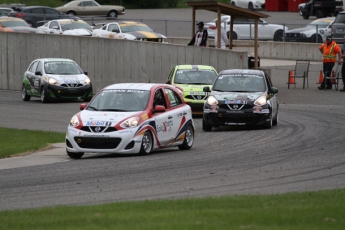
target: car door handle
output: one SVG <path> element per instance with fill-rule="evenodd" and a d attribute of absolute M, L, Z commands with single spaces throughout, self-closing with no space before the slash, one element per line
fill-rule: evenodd
<path fill-rule="evenodd" d="M 172 119 L 172 116 L 170 115 L 169 114 L 168 119 Z"/>

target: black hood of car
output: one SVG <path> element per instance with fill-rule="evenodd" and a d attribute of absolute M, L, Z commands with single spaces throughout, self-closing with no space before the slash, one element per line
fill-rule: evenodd
<path fill-rule="evenodd" d="M 266 94 L 266 92 L 228 92 L 212 91 L 211 94 L 213 96 L 219 101 L 236 101 L 234 100 L 246 101 L 247 103 L 251 101 L 255 101 L 258 97 L 267 95 Z"/>

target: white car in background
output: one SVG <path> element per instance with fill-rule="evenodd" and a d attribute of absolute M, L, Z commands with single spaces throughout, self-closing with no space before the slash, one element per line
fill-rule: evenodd
<path fill-rule="evenodd" d="M 306 26 L 302 28 L 298 28 L 290 30 L 285 33 L 285 41 L 288 42 L 304 42 L 321 43 L 326 41 L 326 37 L 331 34 L 331 25 L 335 19 L 335 17 L 326 17 L 328 18 L 323 18 L 317 19 L 313 21 Z"/>
<path fill-rule="evenodd" d="M 258 25 L 258 40 L 266 40 L 281 41 L 284 34 L 284 30 L 287 31 L 288 27 L 282 25 L 274 24 L 270 24 L 263 20 L 259 18 Z M 237 18 L 234 20 L 233 33 L 233 40 L 247 40 L 254 39 L 254 19 L 243 19 Z M 221 26 L 226 29 L 227 36 L 229 37 L 230 25 L 230 16 L 226 15 L 227 16 L 221 16 Z M 205 28 L 208 28 L 209 37 L 214 38 L 215 30 L 210 28 L 214 27 L 217 18 L 212 21 L 205 24 Z"/>
<path fill-rule="evenodd" d="M 265 0 L 230 0 L 230 4 L 234 6 L 242 7 L 243 8 L 247 8 L 251 10 L 264 9 L 265 7 Z"/>
<path fill-rule="evenodd" d="M 92 32 L 93 28 L 86 22 L 82 20 L 70 19 L 59 19 L 55 20 L 49 21 L 42 26 L 38 27 L 36 33 L 47 34 L 60 34 L 66 35 L 87 36 L 92 36 Z"/>
<path fill-rule="evenodd" d="M 109 38 L 113 38 L 133 40 L 144 41 L 167 43 L 167 37 L 161 34 L 155 32 L 149 27 L 145 24 L 140 22 L 124 21 L 120 22 L 114 22 L 106 24 L 102 24 L 103 26 L 99 29 L 94 29 L 92 36 L 97 37 Z"/>

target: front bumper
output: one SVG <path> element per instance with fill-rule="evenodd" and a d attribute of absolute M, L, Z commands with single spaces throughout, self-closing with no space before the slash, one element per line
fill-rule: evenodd
<path fill-rule="evenodd" d="M 207 125 L 216 126 L 228 126 L 259 125 L 264 124 L 270 120 L 270 114 L 269 110 L 267 106 L 262 106 L 260 112 L 254 112 L 252 108 L 240 110 L 235 110 L 235 111 L 219 108 L 217 112 L 213 112 L 209 109 L 205 109 L 203 116 L 204 121 Z"/>
<path fill-rule="evenodd" d="M 79 87 L 65 87 L 54 85 L 48 85 L 47 88 L 47 92 L 49 96 L 50 99 L 57 99 L 61 100 L 66 99 L 79 99 L 90 98 L 93 96 L 92 85 L 90 84 L 91 85 L 87 85 Z"/>
<path fill-rule="evenodd" d="M 108 153 L 112 153 L 131 154 L 140 152 L 141 145 L 143 134 L 136 134 L 137 128 L 108 132 L 101 133 L 89 132 L 81 130 L 68 126 L 66 136 L 66 149 L 70 152 Z"/>

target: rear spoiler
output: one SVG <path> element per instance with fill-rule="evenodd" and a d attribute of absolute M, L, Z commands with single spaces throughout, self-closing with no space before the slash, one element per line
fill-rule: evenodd
<path fill-rule="evenodd" d="M 16 7 L 10 7 L 15 11 L 20 11 L 18 12 L 22 11 L 22 8 Z"/>
<path fill-rule="evenodd" d="M 92 23 L 92 26 L 102 25 L 103 26 L 107 24 L 105 23 Z"/>

